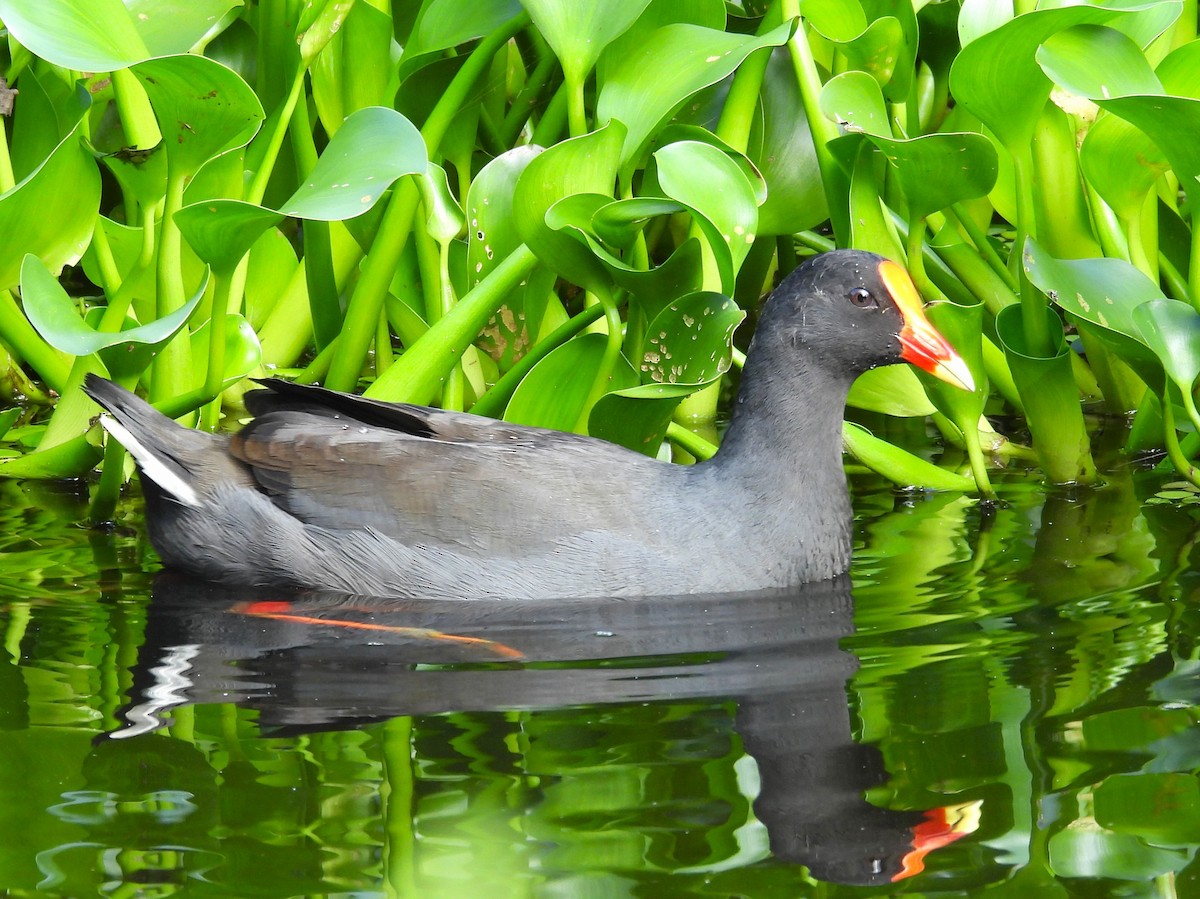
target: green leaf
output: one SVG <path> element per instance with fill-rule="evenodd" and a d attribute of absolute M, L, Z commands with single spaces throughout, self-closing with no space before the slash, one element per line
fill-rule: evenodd
<path fill-rule="evenodd" d="M 588 400 L 605 353 L 607 336 L 599 334 L 587 334 L 562 344 L 537 363 L 513 393 L 503 417 L 506 421 L 566 431 L 574 430 Z M 617 389 L 635 386 L 638 380 L 627 362 L 621 360 L 614 370 L 612 383 Z"/>
<path fill-rule="evenodd" d="M 368 3 L 356 3 L 337 32 L 317 56 L 309 70 L 312 87 L 312 97 L 327 135 L 334 136 L 347 117 L 355 111 L 369 107 L 390 105 L 399 83 L 393 62 L 393 52 L 398 53 L 393 37 L 391 16 Z"/>
<path fill-rule="evenodd" d="M 885 366 L 868 371 L 858 377 L 852 385 L 847 404 L 856 408 L 901 417 L 925 417 L 937 410 L 929 399 L 913 367 L 905 364 Z"/>
<path fill-rule="evenodd" d="M 612 391 L 605 394 L 593 407 L 588 418 L 588 432 L 593 436 L 612 442 L 648 456 L 656 456 L 675 411 L 683 399 L 695 392 L 696 388 L 684 385 L 653 384 Z"/>
<path fill-rule="evenodd" d="M 522 241 L 517 227 L 513 205 L 518 180 L 528 165 L 542 151 L 532 146 L 523 146 L 509 150 L 488 162 L 473 179 L 467 195 L 468 253 L 468 283 L 472 286 L 481 280 Z"/>
<path fill-rule="evenodd" d="M 207 277 L 186 305 L 169 315 L 131 330 L 116 332 L 98 332 L 86 324 L 75 303 L 36 256 L 26 255 L 21 271 L 21 288 L 25 309 L 31 323 L 46 341 L 60 350 L 74 356 L 86 356 L 102 348 L 128 342 L 158 344 L 166 341 L 181 329 L 201 299 L 207 286 Z"/>
<path fill-rule="evenodd" d="M 793 25 L 786 23 L 760 36 L 742 36 L 689 24 L 666 25 L 646 35 L 645 40 L 612 66 L 599 90 L 596 106 L 596 121 L 603 122 L 613 118 L 621 121 L 627 129 L 620 155 L 621 168 L 626 171 L 642 155 L 652 136 L 688 97 L 730 75 L 752 51 L 761 47 L 782 45 L 789 38 Z M 647 79 L 646 72 L 655 72 L 655 78 Z"/>
<path fill-rule="evenodd" d="M 581 83 L 594 66 L 602 51 L 636 21 L 648 4 L 650 0 L 590 0 L 586 3 L 575 0 L 521 0 L 535 25 L 557 56 L 563 68 L 567 83 Z"/>
<path fill-rule="evenodd" d="M 566 278 L 590 290 L 607 290 L 611 281 L 605 269 L 589 250 L 567 234 L 555 230 L 546 223 L 546 214 L 553 205 L 565 197 L 581 193 L 598 193 L 611 196 L 614 186 L 620 149 L 625 133 L 619 122 L 611 122 L 597 131 L 559 143 L 529 161 L 518 179 L 513 199 L 513 215 L 520 237 L 544 265 Z"/>
<path fill-rule="evenodd" d="M 405 79 L 424 64 L 438 58 L 441 52 L 490 33 L 521 12 L 521 4 L 516 0 L 492 0 L 484 4 L 476 0 L 424 0 L 405 46 L 399 67 L 399 78 Z"/>
<path fill-rule="evenodd" d="M 238 200 L 218 199 L 190 205 L 175 213 L 175 221 L 184 237 L 200 259 L 210 265 L 217 274 L 230 275 L 253 244 L 270 228 L 282 221 L 283 215 L 253 204 Z"/>
<path fill-rule="evenodd" d="M 993 131 L 1002 143 L 1013 152 L 1019 152 L 1030 143 L 1039 116 L 1051 89 L 1051 81 L 1037 63 L 1036 54 L 1040 45 L 1057 32 L 1083 24 L 1109 24 L 1140 35 L 1159 33 L 1178 17 L 1181 5 L 1173 0 L 1143 4 L 1124 10 L 1087 6 L 1041 9 L 1018 16 L 965 44 L 951 68 L 950 89 L 955 98 Z"/>
<path fill-rule="evenodd" d="M 68 69 L 101 72 L 124 68 L 152 56 L 122 0 L 0 0 L 0 18 L 13 37 L 38 57 Z"/>
<path fill-rule="evenodd" d="M 1189 305 L 1181 301 L 1159 298 L 1142 303 L 1133 310 L 1132 319 L 1142 340 L 1159 359 L 1167 375 L 1184 394 L 1190 395 L 1196 380 L 1200 375 L 1200 315 Z"/>
<path fill-rule="evenodd" d="M 911 67 L 915 52 L 915 41 L 910 45 L 906 40 L 905 30 L 898 18 L 891 16 L 882 16 L 868 22 L 862 7 L 856 0 L 802 0 L 801 12 L 818 33 L 833 44 L 846 58 L 849 67 L 870 75 L 881 88 L 889 84 L 901 66 L 902 77 L 895 98 L 903 97 L 911 78 Z M 915 39 L 915 22 L 911 5 L 905 4 L 914 29 L 913 35 Z"/>
<path fill-rule="evenodd" d="M 995 184 L 998 171 L 998 157 L 990 140 L 983 135 L 970 132 L 929 134 L 906 140 L 892 138 L 885 102 L 878 86 L 866 73 L 853 71 L 834 77 L 822 90 L 820 101 L 823 112 L 846 126 L 847 130 L 863 132 L 868 140 L 880 149 L 895 173 L 913 214 L 925 216 L 958 202 L 986 195 Z"/>
<path fill-rule="evenodd" d="M 1059 36 L 1038 54 L 1038 59 L 1069 90 L 1087 98 L 1144 131 L 1170 162 L 1184 189 L 1196 197 L 1196 179 L 1200 174 L 1200 145 L 1192 138 L 1200 128 L 1200 101 L 1190 96 L 1166 96 L 1158 85 L 1160 79 L 1135 61 L 1140 54 L 1128 41 L 1106 29 L 1086 29 Z M 1162 70 L 1170 75 L 1173 84 L 1178 80 L 1192 85 L 1200 75 L 1200 54 L 1185 46 L 1163 60 Z M 1084 48 L 1089 41 L 1099 44 L 1097 56 L 1087 55 Z M 1146 172 L 1138 180 L 1145 181 Z"/>
<path fill-rule="evenodd" d="M 819 99 L 820 109 L 825 116 L 839 123 L 849 132 L 860 132 L 870 135 L 891 136 L 889 117 L 883 95 L 877 83 L 866 73 L 851 71 L 836 76 L 823 86 Z"/>
<path fill-rule="evenodd" d="M 28 253 L 39 257 L 47 267 L 57 271 L 64 265 L 78 260 L 90 242 L 101 197 L 101 183 L 97 167 L 74 130 L 64 138 L 40 167 L 0 198 L 0 233 L 5 234 L 4 251 L 0 255 L 0 289 L 12 287 L 19 281 L 24 258 Z"/>
<path fill-rule="evenodd" d="M 640 366 L 640 382 L 702 387 L 713 382 L 729 368 L 733 333 L 746 315 L 730 297 L 714 292 L 702 291 L 687 295 L 669 304 L 647 326 L 647 343 Z"/>
<path fill-rule="evenodd" d="M 202 40 L 211 36 L 229 12 L 244 5 L 243 0 L 123 0 L 135 28 L 152 56 L 163 56 L 186 53 L 195 49 Z"/>
<path fill-rule="evenodd" d="M 1080 149 L 1080 164 L 1085 178 L 1117 215 L 1128 222 L 1141 213 L 1147 195 L 1162 174 L 1170 168 L 1167 158 L 1153 141 L 1142 131 L 1118 116 L 1108 115 L 1098 120 L 1089 130 Z"/>
<path fill-rule="evenodd" d="M 194 174 L 207 161 L 231 149 L 244 146 L 257 132 L 264 118 L 263 110 L 254 92 L 236 73 L 217 62 L 200 56 L 185 54 L 148 60 L 131 68 L 146 90 L 163 136 L 163 145 L 172 171 L 177 174 Z"/>
<path fill-rule="evenodd" d="M 349 219 L 371 209 L 393 182 L 405 175 L 425 173 L 427 163 L 426 147 L 420 133 L 407 118 L 391 109 L 380 107 L 368 107 L 354 112 L 345 120 L 321 155 L 316 166 L 300 187 L 280 208 L 280 212 L 293 217 L 325 221 Z"/>
<path fill-rule="evenodd" d="M 1099 338 L 1136 371 L 1139 376 L 1158 393 L 1162 392 L 1163 376 L 1158 358 L 1146 346 L 1142 332 L 1134 318 L 1135 309 L 1147 301 L 1165 299 L 1160 289 L 1139 270 L 1123 260 L 1102 258 L 1075 260 L 1061 260 L 1048 255 L 1035 240 L 1029 239 L 1022 258 L 1025 273 L 1033 284 Z"/>
<path fill-rule="evenodd" d="M 449 242 L 459 235 L 465 227 L 465 216 L 450 188 L 445 169 L 433 162 L 428 162 L 425 170 L 418 179 L 428 232 L 439 243 Z"/>
<path fill-rule="evenodd" d="M 768 187 L 766 201 L 760 206 L 758 231 L 762 235 L 790 234 L 815 227 L 827 219 L 829 214 L 813 141 L 807 117 L 795 113 L 802 106 L 794 67 L 785 50 L 774 50 L 765 72 L 761 95 L 762 141 L 750 154 Z"/>
<path fill-rule="evenodd" d="M 1051 333 L 1058 337 L 1057 353 L 1048 357 L 1031 353 L 1026 343 L 1019 304 L 1003 308 L 996 318 L 996 331 L 1024 405 L 1026 418 L 1042 469 L 1053 483 L 1090 482 L 1095 474 L 1091 468 L 1089 444 L 1069 359 L 1070 350 L 1061 336 L 1061 324 L 1052 308 L 1044 307 Z"/>
<path fill-rule="evenodd" d="M 153 57 L 187 53 L 218 26 L 228 11 L 242 5 L 242 0 L 124 0 L 18 0 L 0 0 L 0 19 L 15 38 L 37 56 L 64 68 L 88 72 L 105 72 L 125 68 Z"/>
<path fill-rule="evenodd" d="M 758 211 L 754 189 L 739 167 L 727 154 L 709 144 L 692 141 L 682 141 L 660 148 L 654 155 L 659 185 L 665 194 L 691 209 L 714 254 L 724 293 L 734 293 L 736 273 L 748 253 L 757 232 Z"/>

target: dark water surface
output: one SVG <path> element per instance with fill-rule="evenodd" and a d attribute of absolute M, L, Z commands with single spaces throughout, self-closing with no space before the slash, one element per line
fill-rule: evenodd
<path fill-rule="evenodd" d="M 141 534 L 140 503 L 128 500 L 118 532 L 84 531 L 85 497 L 71 487 L 0 482 L 0 889 L 13 896 L 195 896 L 610 897 L 1073 896 L 1200 897 L 1199 576 L 1193 563 L 1200 495 L 1126 465 L 1097 490 L 1050 494 L 1014 475 L 994 510 L 959 496 L 901 496 L 874 481 L 857 481 L 858 544 L 853 578 L 785 594 L 594 603 L 429 604 L 228 592 L 162 575 Z"/>

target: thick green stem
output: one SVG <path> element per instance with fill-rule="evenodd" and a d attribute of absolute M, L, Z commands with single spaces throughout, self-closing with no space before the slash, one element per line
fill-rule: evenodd
<path fill-rule="evenodd" d="M 251 203 L 261 204 L 296 106 L 303 90 L 306 70 L 302 65 L 294 75 L 289 92 L 278 115 L 274 117 L 269 135 L 253 179 L 246 192 L 246 200 Z"/>
<path fill-rule="evenodd" d="M 765 72 L 771 56 L 772 47 L 765 47 L 751 53 L 738 68 L 732 80 L 716 129 L 716 135 L 739 152 L 745 153 L 748 147 L 751 129 Z"/>
<path fill-rule="evenodd" d="M 153 110 L 143 88 L 129 69 L 118 69 L 111 73 L 115 99 L 122 126 L 129 145 L 138 149 L 148 149 L 156 146 L 162 138 Z"/>
<path fill-rule="evenodd" d="M 849 191 L 849 177 L 837 162 L 828 148 L 829 142 L 838 137 L 838 126 L 820 111 L 819 98 L 823 86 L 801 21 L 797 28 L 787 46 L 794 67 L 807 121 L 811 132 L 830 212 L 831 221 L 838 244 L 849 247 L 850 225 L 848 201 Z M 779 0 L 783 20 L 800 20 L 799 0 Z"/>
<path fill-rule="evenodd" d="M 202 426 L 209 430 L 215 430 L 219 423 L 221 407 L 220 394 L 224 383 L 226 346 L 226 327 L 231 293 L 232 277 L 219 272 L 215 278 L 215 288 L 212 303 L 209 325 L 209 350 L 207 371 L 202 390 L 215 398 L 202 409 Z"/>
<path fill-rule="evenodd" d="M 15 187 L 15 180 L 8 145 L 7 127 L 3 117 L 0 115 L 0 193 L 5 193 Z"/>
<path fill-rule="evenodd" d="M 1200 475 L 1184 454 L 1180 446 L 1174 420 L 1174 414 L 1169 386 L 1161 402 L 1164 441 L 1166 445 L 1168 456 L 1177 471 L 1191 483 L 1196 486 L 1200 487 Z"/>
<path fill-rule="evenodd" d="M 599 303 L 604 310 L 607 329 L 607 343 L 596 378 L 575 428 L 578 433 L 587 433 L 588 420 L 591 410 L 607 391 L 612 379 L 613 372 L 621 351 L 623 340 L 623 328 L 618 305 L 615 298 L 610 291 L 605 290 L 597 294 Z"/>
<path fill-rule="evenodd" d="M 374 337 L 376 325 L 386 292 L 413 225 L 414 214 L 419 202 L 419 192 L 411 177 L 405 177 L 394 189 L 369 252 L 364 259 L 359 279 L 351 296 L 326 383 L 333 390 L 354 391 L 369 347 Z"/>
<path fill-rule="evenodd" d="M 169 173 L 158 247 L 157 286 L 157 317 L 161 318 L 172 313 L 184 305 L 186 298 L 182 282 L 181 235 L 173 215 L 182 207 L 186 177 L 173 173 Z M 192 370 L 189 333 L 187 327 L 165 345 L 154 361 L 151 400 L 163 400 L 186 391 L 190 385 Z"/>
<path fill-rule="evenodd" d="M 1188 281 L 1189 291 L 1189 296 L 1194 307 L 1200 310 L 1200 188 L 1189 193 L 1188 198 L 1191 211 L 1191 251 Z"/>
<path fill-rule="evenodd" d="M 588 133 L 584 93 L 584 78 L 574 79 L 568 77 L 565 83 L 567 92 L 568 114 L 568 126 L 571 137 L 578 137 Z"/>
<path fill-rule="evenodd" d="M 1044 298 L 1023 273 L 1020 256 L 1031 226 L 1035 219 L 1035 209 L 1032 182 L 1032 160 L 1027 152 L 1014 154 L 1014 169 L 1017 199 L 1017 219 L 1016 238 L 1010 264 L 1020 285 L 1020 296 L 1022 315 L 1022 326 L 1028 355 L 1039 357 L 1048 357 L 1054 354 L 1054 342 L 1048 327 Z"/>
<path fill-rule="evenodd" d="M 1017 282 L 1012 273 L 1006 266 L 988 239 L 986 234 L 977 224 L 961 203 L 957 203 L 944 210 L 960 227 L 973 244 L 980 255 L 1000 278 L 1015 292 L 1017 288 Z"/>
<path fill-rule="evenodd" d="M 666 439 L 701 461 L 711 458 L 716 454 L 718 447 L 709 441 L 680 424 L 673 421 L 667 425 Z"/>
<path fill-rule="evenodd" d="M 365 392 L 369 396 L 396 401 L 427 403 L 433 399 L 446 375 L 512 290 L 524 279 L 537 263 L 537 256 L 522 243 L 456 304 L 453 309 L 410 346 L 401 358 Z"/>

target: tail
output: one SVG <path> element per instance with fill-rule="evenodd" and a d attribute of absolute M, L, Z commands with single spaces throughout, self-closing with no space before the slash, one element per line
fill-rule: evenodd
<path fill-rule="evenodd" d="M 100 423 L 111 436 L 120 442 L 133 457 L 142 475 L 161 488 L 165 495 L 184 505 L 198 508 L 201 504 L 194 471 L 187 463 L 207 450 L 211 451 L 212 437 L 183 427 L 156 410 L 151 405 L 123 387 L 90 372 L 86 377 L 84 391 L 110 414 L 100 417 Z"/>

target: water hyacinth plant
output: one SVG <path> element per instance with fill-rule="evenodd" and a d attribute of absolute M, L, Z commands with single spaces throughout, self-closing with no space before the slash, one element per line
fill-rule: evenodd
<path fill-rule="evenodd" d="M 714 420 L 725 372 L 741 360 L 732 336 L 777 278 L 810 252 L 849 245 L 904 260 L 974 374 L 976 392 L 947 391 L 904 368 L 880 369 L 859 380 L 850 401 L 870 428 L 845 426 L 850 453 L 902 484 L 990 493 L 989 465 L 1032 457 L 1050 482 L 1088 482 L 1094 478 L 1084 407 L 1133 416 L 1130 449 L 1160 451 L 1196 485 L 1200 424 L 1193 393 L 1200 370 L 1200 257 L 1196 236 L 1200 71 L 1196 0 L 1111 0 L 1083 3 L 976 0 L 493 0 L 0 0 L 12 114 L 0 145 L 0 364 L 10 409 L 0 416 L 0 475 L 72 478 L 103 464 L 93 515 L 107 518 L 125 472 L 120 447 L 99 448 L 94 406 L 78 388 L 88 371 L 143 389 L 160 408 L 210 429 L 238 416 L 248 378 L 276 372 L 387 400 L 429 403 L 605 437 L 651 455 L 668 443 L 701 457 L 714 447 L 684 425 Z M 939 468 L 883 439 L 904 420 L 930 417 L 957 454 Z M 998 434 L 991 419 L 1016 411 L 1028 429 Z"/>

